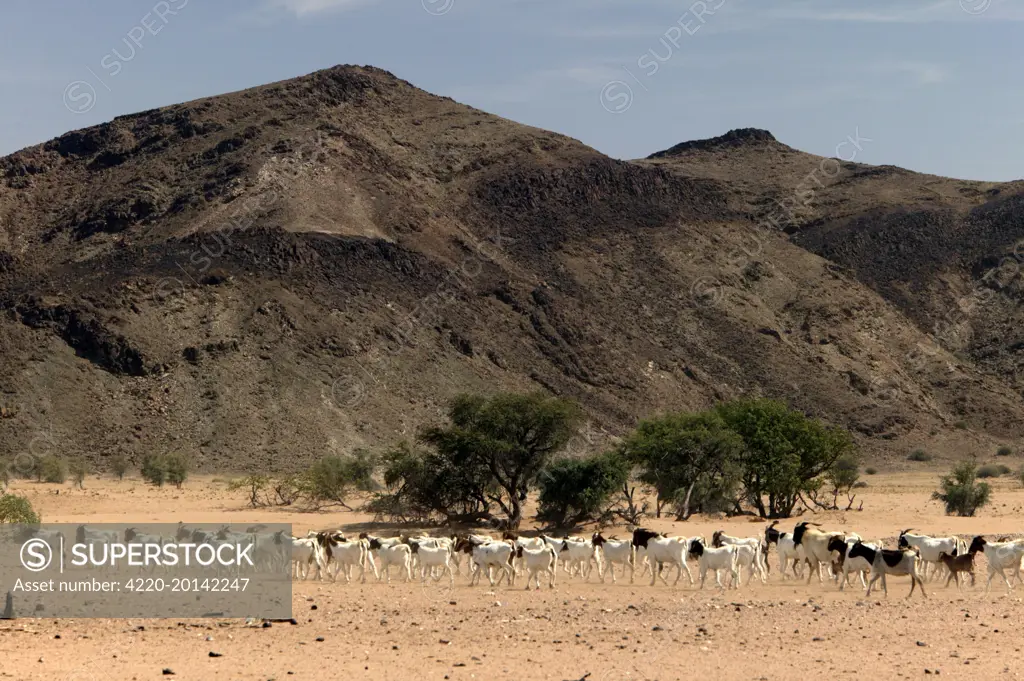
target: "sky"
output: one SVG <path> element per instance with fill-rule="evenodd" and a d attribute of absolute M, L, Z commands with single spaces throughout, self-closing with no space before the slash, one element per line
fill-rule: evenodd
<path fill-rule="evenodd" d="M 528 0 L 35 0 L 0 5 L 0 155 L 125 114 L 294 77 L 337 64 L 362 64 L 380 67 L 424 89 L 517 121 L 566 134 L 616 158 L 639 158 L 686 140 L 712 137 L 741 126 L 767 129 L 785 144 L 817 154 L 848 158 L 856 147 L 858 162 L 899 165 L 917 171 L 976 180 L 1024 179 L 1024 86 L 1023 0 Z M 836 152 L 848 137 L 862 142 Z"/>

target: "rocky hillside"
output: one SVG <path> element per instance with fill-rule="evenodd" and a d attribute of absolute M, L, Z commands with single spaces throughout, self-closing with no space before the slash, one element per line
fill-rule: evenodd
<path fill-rule="evenodd" d="M 1020 438 L 1023 409 L 1016 365 L 1016 272 L 1009 283 L 988 274 L 1024 232 L 1018 187 L 958 181 L 834 160 L 839 172 L 779 219 L 767 219 L 824 160 L 786 147 L 764 131 L 742 130 L 711 140 L 684 143 L 636 163 L 613 160 L 565 136 L 517 124 L 427 93 L 376 68 L 337 67 L 292 80 L 116 119 L 0 158 L 0 455 L 57 451 L 102 459 L 116 452 L 186 451 L 205 469 L 292 468 L 328 452 L 386 445 L 439 418 L 447 398 L 463 390 L 548 390 L 580 400 L 593 419 L 574 449 L 598 448 L 649 413 L 696 408 L 745 393 L 775 396 L 856 431 L 870 457 L 895 460 L 919 444 L 952 456 Z M 956 338 L 934 324 L 951 315 L 958 321 Z M 986 292 L 984 304 L 964 306 L 965 296 Z"/>

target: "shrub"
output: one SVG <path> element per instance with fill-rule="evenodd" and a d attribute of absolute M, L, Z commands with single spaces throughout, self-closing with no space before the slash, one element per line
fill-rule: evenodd
<path fill-rule="evenodd" d="M 127 457 L 122 453 L 117 454 L 111 459 L 110 464 L 111 471 L 118 480 L 123 480 L 130 467 Z"/>
<path fill-rule="evenodd" d="M 1002 446 L 997 449 L 996 455 L 1002 457 L 1009 456 L 1013 454 L 1013 449 L 1007 446 Z"/>
<path fill-rule="evenodd" d="M 954 428 L 961 430 L 966 430 L 968 426 L 966 421 L 958 421 L 954 423 Z"/>
<path fill-rule="evenodd" d="M 631 465 L 620 452 L 613 452 L 580 459 L 565 458 L 554 461 L 541 473 L 538 519 L 562 527 L 575 525 L 588 520 L 598 520 L 610 513 L 610 498 L 628 482 Z"/>
<path fill-rule="evenodd" d="M 66 481 L 67 473 L 67 468 L 65 462 L 55 455 L 47 455 L 38 459 L 36 466 L 36 476 L 38 481 L 49 483 L 61 484 Z"/>
<path fill-rule="evenodd" d="M 166 472 L 166 482 L 173 484 L 179 489 L 187 478 L 188 474 L 189 465 L 187 457 L 181 453 L 171 453 L 166 455 L 163 459 Z"/>
<path fill-rule="evenodd" d="M 336 504 L 348 508 L 345 499 L 352 490 L 375 491 L 378 486 L 372 476 L 377 466 L 377 459 L 364 450 L 357 450 L 351 455 L 343 457 L 331 455 L 324 457 L 295 479 L 298 494 L 310 507 L 317 509 L 325 505 Z"/>
<path fill-rule="evenodd" d="M 940 489 L 932 494 L 932 498 L 944 502 L 946 515 L 954 514 L 965 517 L 973 516 L 977 510 L 988 504 L 991 498 L 991 487 L 985 482 L 980 483 L 976 482 L 978 470 L 976 464 L 971 461 L 964 461 L 957 465 L 950 474 L 943 476 L 940 480 Z"/>
<path fill-rule="evenodd" d="M 141 475 L 144 480 L 149 483 L 160 487 L 164 485 L 167 473 L 164 462 L 163 457 L 159 455 L 147 455 L 143 460 L 140 470 Z"/>
<path fill-rule="evenodd" d="M 10 474 L 9 465 L 7 461 L 0 459 L 0 493 L 7 489 L 10 483 Z"/>
<path fill-rule="evenodd" d="M 908 460 L 918 462 L 926 462 L 931 461 L 934 457 L 922 449 L 914 449 L 908 457 Z"/>
<path fill-rule="evenodd" d="M 70 462 L 68 469 L 74 486 L 84 490 L 84 480 L 89 471 L 88 463 L 83 459 L 75 459 Z"/>
<path fill-rule="evenodd" d="M 23 524 L 37 524 L 41 522 L 41 518 L 32 507 L 30 502 L 25 498 L 17 495 L 9 494 L 4 494 L 0 496 L 0 523 Z"/>
<path fill-rule="evenodd" d="M 857 482 L 853 484 L 852 488 L 855 489 L 859 489 L 868 487 L 868 483 L 864 481 L 857 481 Z"/>
<path fill-rule="evenodd" d="M 994 464 L 988 464 L 977 469 L 976 476 L 979 478 L 990 478 L 999 477 L 1002 473 L 999 466 Z"/>
<path fill-rule="evenodd" d="M 873 475 L 877 474 L 877 469 L 873 467 L 867 467 L 864 472 L 868 475 Z"/>

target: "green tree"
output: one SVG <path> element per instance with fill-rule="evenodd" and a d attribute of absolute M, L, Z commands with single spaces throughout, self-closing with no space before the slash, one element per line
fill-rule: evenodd
<path fill-rule="evenodd" d="M 768 399 L 742 399 L 718 405 L 715 409 L 729 428 L 742 438 L 743 446 L 741 457 L 743 483 L 748 501 L 755 507 L 761 517 L 789 517 L 802 494 L 815 494 L 821 485 L 820 477 L 829 471 L 838 459 L 854 450 L 852 436 L 844 429 L 827 426 L 777 401 Z"/>
<path fill-rule="evenodd" d="M 0 497 L 0 524 L 4 523 L 17 524 L 37 524 L 41 522 L 40 516 L 32 507 L 31 503 L 24 497 L 12 494 L 2 494 Z"/>
<path fill-rule="evenodd" d="M 482 490 L 488 502 L 496 505 L 505 516 L 509 528 L 517 528 L 522 518 L 522 504 L 540 472 L 557 452 L 563 448 L 578 428 L 582 414 L 576 403 L 540 393 L 526 394 L 501 394 L 488 398 L 482 396 L 462 395 L 452 401 L 449 408 L 450 425 L 425 429 L 420 436 L 422 442 L 432 447 L 446 459 L 452 461 L 465 460 L 472 469 L 485 468 L 490 474 L 493 483 Z"/>
<path fill-rule="evenodd" d="M 977 481 L 977 463 L 969 459 L 958 464 L 951 473 L 940 478 L 940 489 L 932 494 L 932 498 L 943 502 L 946 514 L 967 517 L 973 516 L 978 509 L 988 504 L 991 498 L 991 487 L 986 483 Z"/>
<path fill-rule="evenodd" d="M 401 442 L 382 456 L 383 476 L 386 489 L 377 493 L 366 509 L 380 517 L 406 522 L 442 518 L 449 523 L 474 523 L 489 517 L 488 493 L 497 493 L 489 469 L 481 459 L 462 449 L 434 450 L 419 448 L 407 442 Z"/>
<path fill-rule="evenodd" d="M 585 458 L 564 458 L 553 461 L 544 469 L 539 477 L 540 490 L 538 519 L 559 527 L 574 526 L 584 521 L 599 519 L 611 513 L 610 499 L 627 484 L 632 465 L 620 451 L 614 451 Z"/>
<path fill-rule="evenodd" d="M 724 420 L 716 412 L 707 412 L 696 414 L 679 413 L 644 420 L 623 444 L 624 453 L 640 468 L 639 480 L 652 487 L 658 495 L 658 513 L 665 502 L 672 505 L 678 519 L 685 520 L 694 512 L 735 508 L 737 484 L 741 473 L 739 465 L 743 442 L 739 436 L 728 429 Z"/>

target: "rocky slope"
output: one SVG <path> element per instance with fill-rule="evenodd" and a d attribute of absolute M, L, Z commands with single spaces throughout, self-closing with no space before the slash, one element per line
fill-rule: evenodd
<path fill-rule="evenodd" d="M 824 160 L 786 147 L 764 131 L 735 131 L 722 138 L 686 143 L 634 163 L 614 160 L 566 136 L 520 125 L 432 95 L 373 67 L 336 67 L 297 79 L 115 119 L 0 159 L 0 455 L 54 450 L 102 459 L 116 452 L 187 451 L 203 469 L 292 468 L 330 451 L 383 446 L 440 417 L 445 401 L 460 390 L 545 389 L 580 400 L 592 418 L 573 450 L 598 448 L 648 414 L 671 409 L 695 409 L 742 394 L 768 394 L 855 430 L 870 457 L 897 459 L 919 443 L 953 456 L 1019 438 L 1024 407 L 1017 383 L 1015 282 L 955 318 L 976 333 L 936 334 L 934 321 L 961 309 L 964 292 L 995 284 L 984 272 L 1018 237 L 1017 187 L 956 181 L 843 161 L 836 176 L 790 205 L 782 219 L 766 220 Z"/>

